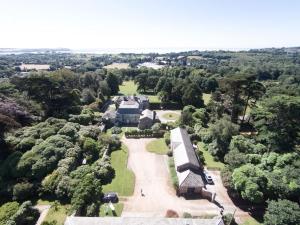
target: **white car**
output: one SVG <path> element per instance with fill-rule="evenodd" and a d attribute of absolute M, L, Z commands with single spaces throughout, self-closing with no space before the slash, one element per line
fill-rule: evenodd
<path fill-rule="evenodd" d="M 209 184 L 213 184 L 213 180 L 211 176 L 205 171 L 204 172 L 205 178 L 207 183 Z"/>

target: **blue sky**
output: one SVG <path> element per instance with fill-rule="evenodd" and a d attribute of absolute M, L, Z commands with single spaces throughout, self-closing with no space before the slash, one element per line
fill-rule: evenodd
<path fill-rule="evenodd" d="M 16 47 L 27 48 L 56 47 L 81 48 L 198 48 L 204 49 L 217 48 L 249 48 L 295 46 L 300 46 L 300 1 L 294 0 L 190 0 L 82 0 L 0 0 L 0 48 Z"/>

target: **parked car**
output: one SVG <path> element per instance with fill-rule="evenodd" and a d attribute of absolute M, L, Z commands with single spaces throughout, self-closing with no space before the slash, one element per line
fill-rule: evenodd
<path fill-rule="evenodd" d="M 207 183 L 209 184 L 213 184 L 214 183 L 212 178 L 205 170 L 204 172 L 205 178 Z"/>
<path fill-rule="evenodd" d="M 107 192 L 109 193 L 105 193 L 102 199 L 102 201 L 108 203 L 108 202 L 117 203 L 118 201 L 118 197 L 117 193 L 113 192 Z"/>

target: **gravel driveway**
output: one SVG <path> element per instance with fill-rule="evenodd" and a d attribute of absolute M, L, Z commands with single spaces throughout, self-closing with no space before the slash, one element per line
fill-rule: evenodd
<path fill-rule="evenodd" d="M 127 139 L 123 137 L 122 142 L 128 147 L 129 151 L 128 167 L 134 171 L 136 180 L 134 193 L 132 197 L 125 198 L 122 216 L 140 216 L 159 217 L 163 217 L 168 209 L 174 210 L 181 215 L 185 212 L 189 212 L 193 215 L 214 214 L 219 214 L 220 210 L 216 205 L 204 199 L 194 200 L 186 200 L 182 197 L 177 197 L 171 182 L 168 169 L 168 160 L 167 156 L 148 152 L 145 147 L 147 143 L 148 143 L 154 139 Z M 141 189 L 145 195 L 141 197 Z"/>

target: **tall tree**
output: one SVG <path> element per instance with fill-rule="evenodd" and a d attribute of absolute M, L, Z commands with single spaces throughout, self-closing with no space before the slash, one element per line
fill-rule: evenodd
<path fill-rule="evenodd" d="M 110 72 L 109 72 L 106 78 L 106 81 L 111 91 L 111 94 L 114 95 L 118 94 L 119 90 L 119 78 L 114 74 Z"/>
<path fill-rule="evenodd" d="M 298 204 L 290 201 L 288 200 L 280 200 L 276 201 L 269 201 L 267 210 L 265 215 L 264 216 L 264 224 L 267 225 L 275 225 L 273 224 L 280 225 L 296 225 L 300 224 L 300 208 Z"/>

